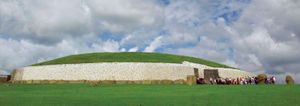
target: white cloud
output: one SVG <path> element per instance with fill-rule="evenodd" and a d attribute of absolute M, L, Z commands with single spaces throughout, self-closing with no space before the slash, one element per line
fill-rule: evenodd
<path fill-rule="evenodd" d="M 22 1 L 15 0 L 9 1 L 0 1 L 0 67 L 7 71 L 17 67 L 28 65 L 40 61 L 47 60 L 66 55 L 88 52 L 115 51 L 134 51 L 143 50 L 146 52 L 153 52 L 160 48 L 160 51 L 164 52 L 180 54 L 204 58 L 239 68 L 256 73 L 285 73 L 298 75 L 300 67 L 300 50 L 298 49 L 300 44 L 300 32 L 298 28 L 300 27 L 300 2 L 296 0 L 252 0 L 248 2 L 242 1 L 233 2 L 204 0 L 200 1 L 188 0 L 170 1 L 170 4 L 164 5 L 157 4 L 157 1 L 123 0 L 63 0 L 41 1 L 36 0 Z M 107 32 L 112 35 L 101 35 Z"/>
<path fill-rule="evenodd" d="M 300 4 L 298 1 L 280 1 L 266 0 L 262 1 L 258 0 L 254 0 L 247 8 L 245 8 L 240 18 L 231 28 L 231 32 L 235 33 L 231 39 L 233 39 L 235 48 L 240 55 L 248 55 L 250 54 L 257 58 L 258 61 L 255 63 L 262 63 L 260 64 L 256 64 L 253 68 L 260 67 L 260 70 L 264 70 L 269 73 L 280 72 L 287 72 L 298 73 L 297 69 L 296 66 L 300 64 L 299 57 L 300 53 L 300 49 L 297 49 L 300 44 L 298 39 L 295 39 L 295 37 L 299 31 L 292 28 L 300 25 L 294 18 L 300 18 L 299 11 L 300 13 L 300 8 L 295 5 Z M 294 34 L 294 37 L 289 35 Z"/>
<path fill-rule="evenodd" d="M 258 66 L 261 67 L 262 65 L 259 60 L 255 55 L 251 54 L 248 55 L 248 56 L 253 63 Z"/>
<path fill-rule="evenodd" d="M 129 35 L 131 34 L 128 35 L 121 40 L 120 43 L 121 44 L 125 44 L 130 41 L 133 37 L 133 35 Z"/>
<path fill-rule="evenodd" d="M 137 29 L 141 28 L 146 28 L 157 27 L 160 23 L 161 18 L 160 14 L 161 12 L 161 8 L 153 3 L 154 1 L 125 0 L 89 0 L 85 1 L 79 0 L 64 0 L 42 1 L 30 0 L 32 1 L 0 1 L 0 32 L 11 38 L 18 39 L 28 39 L 39 43 L 48 44 L 59 43 L 62 39 L 72 39 L 76 37 L 81 37 L 87 34 L 92 33 L 96 34 L 102 31 L 121 32 L 130 32 Z"/>
<path fill-rule="evenodd" d="M 9 40 L 4 39 L 0 39 L 0 51 L 1 49 L 0 56 L 0 67 L 5 69 L 8 71 L 10 71 L 15 68 L 18 67 L 35 63 L 39 60 L 44 59 L 50 59 L 54 58 L 68 54 L 72 54 L 73 53 L 75 49 L 71 44 L 66 41 L 62 41 L 62 42 L 54 46 L 48 46 L 32 43 L 26 40 L 16 41 L 18 40 L 7 39 Z"/>
<path fill-rule="evenodd" d="M 149 44 L 149 46 L 145 48 L 144 52 L 153 52 L 159 47 L 163 45 L 162 41 L 160 40 L 164 37 L 160 36 L 156 38 Z"/>
<path fill-rule="evenodd" d="M 119 51 L 124 52 L 126 52 L 126 50 L 127 49 L 123 48 Z"/>
<path fill-rule="evenodd" d="M 101 42 L 97 42 L 92 44 L 92 48 L 96 51 L 97 51 L 101 52 L 99 51 L 108 52 L 116 52 L 120 51 L 120 49 L 119 51 L 120 47 L 119 43 L 113 40 L 107 40 L 109 41 Z"/>
<path fill-rule="evenodd" d="M 17 0 L 9 1 L 0 1 L 0 55 L 0 68 L 10 71 L 15 68 L 47 60 L 66 55 L 88 52 L 99 52 L 104 51 L 108 52 L 119 51 L 126 51 L 126 48 L 122 48 L 121 45 L 128 43 L 132 40 L 128 39 L 121 42 L 108 38 L 108 40 L 100 39 L 99 37 L 102 32 L 111 32 L 113 37 L 117 33 L 126 34 L 141 29 L 146 29 L 157 28 L 161 23 L 161 6 L 155 4 L 155 1 L 123 0 L 103 0 L 99 1 L 93 0 L 63 0 L 41 1 L 35 0 L 21 1 Z"/>
<path fill-rule="evenodd" d="M 176 2 L 167 8 L 171 12 L 166 12 L 166 29 L 169 29 L 170 36 L 164 37 L 167 44 L 178 45 L 174 48 L 170 48 L 165 50 L 167 52 L 187 55 L 191 55 L 196 57 L 200 57 L 231 65 L 237 66 L 242 69 L 256 73 L 266 72 L 269 73 L 287 73 L 294 74 L 299 73 L 300 60 L 299 55 L 300 55 L 299 44 L 299 30 L 295 29 L 300 26 L 299 20 L 297 21 L 300 17 L 299 1 L 292 0 L 288 1 L 260 0 L 253 0 L 248 4 L 243 6 L 237 3 L 235 3 L 228 5 L 220 3 L 220 7 L 224 7 L 228 6 L 228 10 L 222 8 L 220 12 L 211 11 L 201 14 L 201 10 L 211 10 L 210 5 L 209 7 L 210 2 L 201 1 L 204 6 L 195 2 L 192 2 L 198 6 L 189 5 L 190 1 L 184 1 Z M 241 9 L 242 9 L 241 13 L 237 20 L 229 24 L 225 21 L 224 17 L 219 17 L 215 20 L 210 18 L 205 18 L 220 14 Z M 176 11 L 176 14 L 171 14 L 172 9 Z M 195 23 L 201 25 L 192 25 Z M 205 6 L 209 6 L 206 9 Z M 192 43 L 189 45 L 185 44 Z"/>
<path fill-rule="evenodd" d="M 134 47 L 130 49 L 129 48 L 128 52 L 137 52 L 139 48 L 138 47 Z"/>
<path fill-rule="evenodd" d="M 224 64 L 232 67 L 239 67 L 237 63 L 232 60 L 227 59 L 225 62 L 221 62 Z"/>
<path fill-rule="evenodd" d="M 159 17 L 161 9 L 161 8 L 153 3 L 153 1 L 149 1 L 129 0 L 104 0 L 98 1 L 94 0 L 92 1 L 88 1 L 86 4 L 89 6 L 92 13 L 95 18 L 95 24 L 97 24 L 106 29 L 113 31 L 113 32 L 118 31 L 125 31 L 125 32 L 134 30 L 135 29 L 141 27 L 154 27 L 158 24 L 157 21 L 159 21 L 160 17 Z"/>
<path fill-rule="evenodd" d="M 0 75 L 8 75 L 10 74 L 6 71 L 0 69 Z"/>
<path fill-rule="evenodd" d="M 39 62 L 48 60 L 67 55 L 79 53 L 94 52 L 115 52 L 120 51 L 120 47 L 118 42 L 112 40 L 95 42 L 90 46 L 92 47 L 85 46 L 84 43 L 79 43 L 75 41 L 72 41 L 64 40 L 56 45 L 50 46 L 45 45 L 41 44 L 33 43 L 27 40 L 23 40 L 19 41 L 10 39 L 1 39 L 0 37 L 0 68 L 6 69 L 4 70 L 8 72 L 9 72 L 18 67 L 25 66 Z"/>

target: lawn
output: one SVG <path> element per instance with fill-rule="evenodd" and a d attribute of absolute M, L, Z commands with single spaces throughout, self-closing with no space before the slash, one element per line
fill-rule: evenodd
<path fill-rule="evenodd" d="M 143 62 L 162 63 L 182 63 L 183 61 L 187 61 L 191 62 L 205 65 L 213 67 L 215 67 L 231 68 L 231 67 L 221 64 L 211 61 L 199 58 L 184 56 L 170 54 L 160 53 L 152 53 L 134 52 L 104 52 L 100 53 L 88 53 L 84 54 L 72 55 L 55 59 L 53 60 L 43 62 L 35 64 L 32 66 L 46 65 L 65 64 L 87 63 L 91 63 L 108 62 Z"/>
<path fill-rule="evenodd" d="M 181 85 L 100 85 L 95 87 L 91 87 L 86 84 L 16 84 L 12 85 L 0 84 L 0 106 L 13 105 L 13 106 L 22 105 L 34 105 L 39 106 L 52 105 L 101 105 L 116 106 L 114 105 L 122 106 L 126 105 L 135 106 L 155 106 L 162 105 L 177 106 L 194 105 L 192 106 L 201 105 L 214 105 L 231 106 L 235 105 L 240 106 L 250 105 L 261 106 L 285 106 L 300 105 L 300 85 L 289 86 L 285 85 L 259 85 L 235 86 L 217 85 L 213 86 L 209 85 L 197 85 L 193 86 Z"/>

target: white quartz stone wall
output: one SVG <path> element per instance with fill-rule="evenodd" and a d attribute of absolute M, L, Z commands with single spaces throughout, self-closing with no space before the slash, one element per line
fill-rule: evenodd
<path fill-rule="evenodd" d="M 160 63 L 89 63 L 85 64 L 75 64 L 57 65 L 37 66 L 23 67 L 23 73 L 22 80 L 161 80 L 166 79 L 170 80 L 185 79 L 187 75 L 193 75 L 194 73 L 192 67 L 185 66 L 180 64 Z"/>
<path fill-rule="evenodd" d="M 199 72 L 200 76 L 204 76 L 204 69 L 217 69 L 219 73 L 219 76 L 223 78 L 233 78 L 242 77 L 246 77 L 251 76 L 249 77 L 255 76 L 257 75 L 248 72 L 239 70 L 240 69 L 224 68 L 216 68 L 200 64 L 193 63 L 185 61 L 182 64 L 187 66 L 194 67 L 199 69 Z"/>
<path fill-rule="evenodd" d="M 125 62 L 117 62 L 109 63 L 95 63 L 73 64 L 55 65 L 37 66 L 33 66 L 25 67 L 16 73 L 18 78 L 15 80 L 165 80 L 165 79 L 169 80 L 186 79 L 187 75 L 194 75 L 194 68 L 199 68 L 199 77 L 204 77 L 203 70 L 206 69 L 217 69 L 203 65 L 187 62 L 183 62 L 182 64 L 168 63 L 147 63 Z M 241 76 L 251 76 L 253 74 L 242 71 L 235 69 L 217 68 L 221 77 L 231 78 L 235 78 Z"/>
<path fill-rule="evenodd" d="M 243 71 L 236 69 L 222 68 L 217 68 L 219 72 L 219 76 L 225 78 L 231 78 L 246 77 L 252 77 L 257 75 L 244 71 Z"/>

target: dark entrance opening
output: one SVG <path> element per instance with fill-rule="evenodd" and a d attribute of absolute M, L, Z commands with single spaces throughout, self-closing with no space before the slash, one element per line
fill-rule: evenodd
<path fill-rule="evenodd" d="M 11 75 L 7 75 L 7 79 L 6 80 L 7 82 L 11 80 Z"/>
<path fill-rule="evenodd" d="M 194 74 L 196 78 L 199 78 L 199 72 L 198 68 L 194 68 Z"/>
<path fill-rule="evenodd" d="M 200 78 L 199 73 L 199 69 L 198 68 L 194 68 L 194 75 L 196 78 L 197 85 L 198 84 L 205 84 L 204 79 L 205 78 Z"/>
<path fill-rule="evenodd" d="M 209 83 L 210 78 L 214 79 L 214 80 L 218 78 L 219 78 L 219 74 L 217 69 L 204 69 L 204 79 L 206 83 Z"/>

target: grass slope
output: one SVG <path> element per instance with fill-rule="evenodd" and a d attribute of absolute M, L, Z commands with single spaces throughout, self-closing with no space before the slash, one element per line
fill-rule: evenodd
<path fill-rule="evenodd" d="M 35 84 L 15 84 L 10 86 L 0 85 L 0 106 L 20 106 L 18 105 L 42 106 L 69 105 L 74 106 L 78 105 L 83 106 L 87 105 L 114 106 L 171 106 L 205 106 L 209 105 L 224 106 L 299 106 L 300 102 L 300 85 L 289 86 L 283 85 L 243 85 L 238 86 L 214 85 L 187 86 L 185 85 L 100 85 L 96 87 L 91 87 L 84 84 Z"/>
<path fill-rule="evenodd" d="M 198 58 L 190 57 L 186 56 L 182 56 L 170 54 L 157 53 L 153 53 L 133 52 L 120 52 L 110 53 L 107 52 L 103 53 L 91 53 L 75 55 L 68 56 L 48 61 L 40 63 L 35 64 L 32 66 L 45 65 L 64 64 L 86 63 L 90 63 L 107 62 L 153 62 L 158 63 L 156 62 L 167 63 L 182 63 L 183 61 L 187 61 L 202 64 L 213 67 L 215 67 L 232 68 L 230 67 L 225 65 L 210 61 Z"/>

